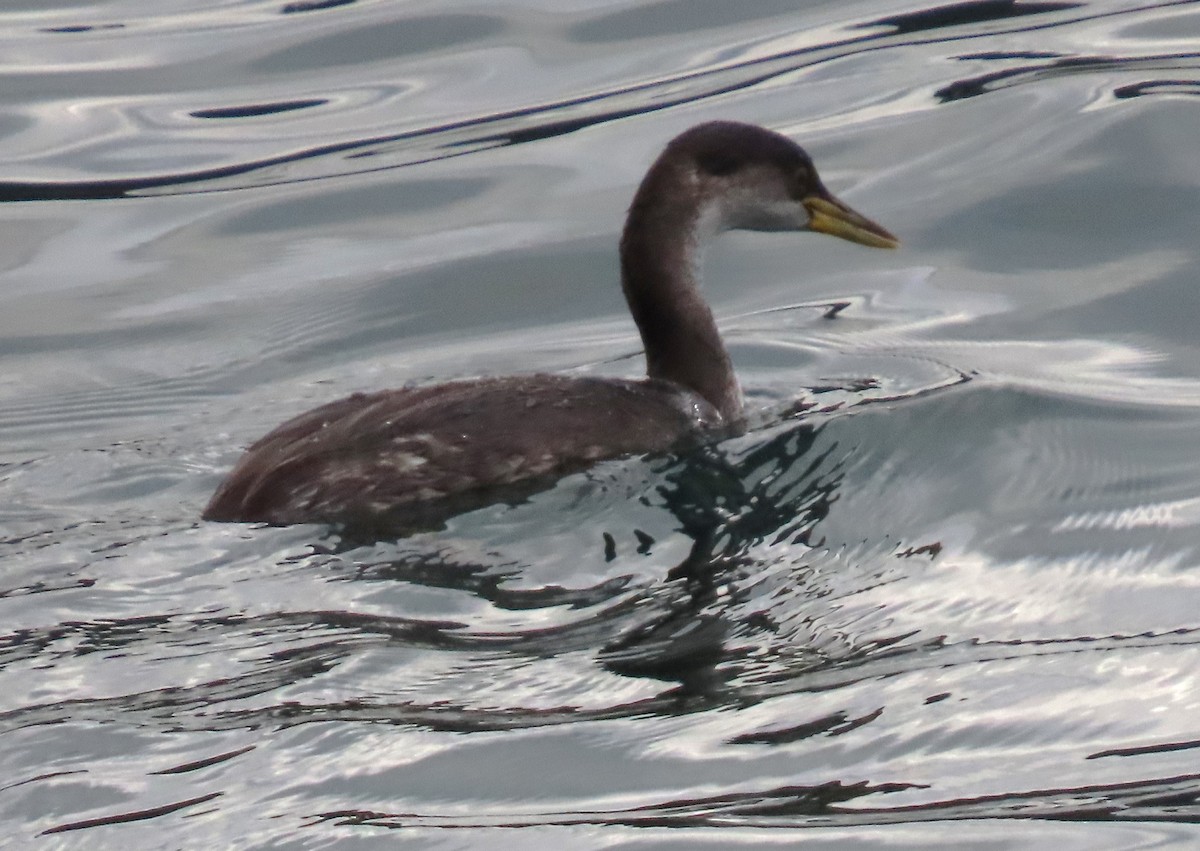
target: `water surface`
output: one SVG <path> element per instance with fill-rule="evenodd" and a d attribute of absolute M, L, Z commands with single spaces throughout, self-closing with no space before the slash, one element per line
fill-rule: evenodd
<path fill-rule="evenodd" d="M 92 6 L 64 0 L 5 7 L 0 128 L 0 555 L 0 813 L 15 846 L 55 848 L 773 848 L 1192 848 L 1200 839 L 1200 694 L 1195 663 L 1200 634 L 1200 348 L 1195 344 L 1200 222 L 1200 4 L 1091 2 L 844 3 L 724 2 L 116 2 Z M 458 517 L 445 530 L 393 542 L 357 543 L 315 526 L 278 529 L 199 523 L 200 509 L 245 445 L 288 416 L 357 390 L 484 374 L 545 370 L 635 376 L 643 366 L 617 284 L 615 244 L 625 206 L 647 164 L 676 131 L 715 117 L 763 123 L 804 143 L 835 193 L 902 236 L 900 252 L 871 251 L 815 236 L 731 234 L 709 251 L 706 285 L 756 413 L 752 432 L 690 457 L 610 461 L 528 501 Z"/>

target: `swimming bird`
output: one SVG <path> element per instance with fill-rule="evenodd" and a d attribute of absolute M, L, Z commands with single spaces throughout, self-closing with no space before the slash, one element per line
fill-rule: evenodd
<path fill-rule="evenodd" d="M 289 420 L 249 447 L 204 510 L 204 519 L 282 524 L 315 522 L 403 531 L 436 528 L 454 514 L 532 493 L 604 459 L 676 450 L 736 433 L 744 428 L 743 398 L 732 363 L 699 287 L 699 251 L 710 238 L 725 230 L 814 231 L 875 247 L 894 247 L 899 243 L 888 230 L 848 208 L 824 187 L 808 154 L 788 137 L 755 125 L 717 120 L 690 128 L 670 141 L 644 177 L 630 207 L 620 243 L 621 286 L 644 347 L 648 376 L 641 380 L 540 374 L 484 378 L 350 395 Z"/>

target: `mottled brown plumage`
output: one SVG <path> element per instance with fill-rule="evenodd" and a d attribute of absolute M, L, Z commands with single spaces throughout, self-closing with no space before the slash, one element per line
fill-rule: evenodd
<path fill-rule="evenodd" d="M 204 517 L 211 520 L 255 520 L 283 524 L 312 520 L 368 525 L 394 520 L 398 527 L 418 528 L 436 524 L 449 515 L 496 501 L 496 489 L 524 482 L 532 487 L 507 491 L 515 496 L 612 456 L 669 450 L 690 436 L 708 433 L 722 421 L 710 404 L 665 382 L 531 375 L 485 379 L 354 395 L 316 409 L 287 422 L 251 446 L 209 504 Z"/>

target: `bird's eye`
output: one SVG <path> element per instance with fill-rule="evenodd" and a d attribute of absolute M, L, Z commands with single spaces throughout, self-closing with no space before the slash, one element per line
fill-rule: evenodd
<path fill-rule="evenodd" d="M 812 189 L 813 173 L 811 169 L 805 165 L 800 165 L 795 168 L 791 175 L 789 183 L 790 194 L 796 199 L 801 199 L 808 195 Z"/>

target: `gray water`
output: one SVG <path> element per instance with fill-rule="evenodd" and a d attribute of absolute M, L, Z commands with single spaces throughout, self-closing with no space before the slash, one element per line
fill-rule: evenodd
<path fill-rule="evenodd" d="M 1200 2 L 978 2 L 928 8 L 909 2 L 527 0 L 523 2 L 24 2 L 0 10 L 0 707 L 0 842 L 19 848 L 752 848 L 1191 848 L 1200 843 L 1200 348 L 1196 344 L 1200 274 Z M 365 545 L 315 526 L 275 529 L 199 522 L 204 503 L 244 446 L 290 415 L 357 390 L 477 375 L 545 370 L 634 377 L 643 363 L 618 287 L 615 246 L 625 206 L 645 167 L 675 132 L 714 117 L 762 123 L 804 143 L 833 191 L 901 236 L 899 252 L 872 251 L 818 236 L 728 234 L 708 253 L 707 288 L 756 414 L 752 432 L 690 457 L 611 461 L 520 504 L 466 514 L 436 533 Z"/>

